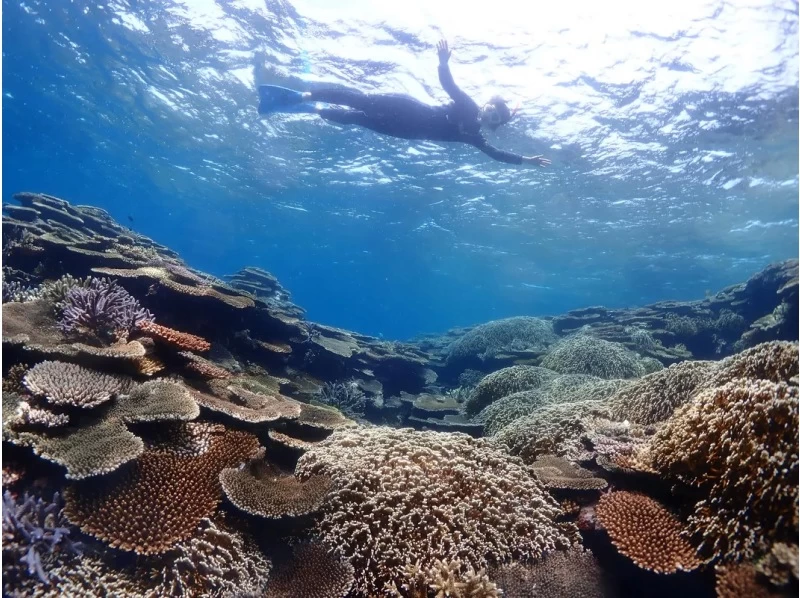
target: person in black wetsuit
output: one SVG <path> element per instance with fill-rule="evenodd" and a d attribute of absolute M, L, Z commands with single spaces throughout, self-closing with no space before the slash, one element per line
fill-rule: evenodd
<path fill-rule="evenodd" d="M 481 107 L 455 84 L 448 63 L 451 53 L 445 40 L 437 44 L 439 61 L 438 74 L 442 86 L 452 99 L 448 105 L 432 106 L 402 94 L 369 94 L 349 89 L 322 89 L 302 94 L 302 102 L 321 102 L 343 106 L 348 108 L 319 107 L 311 110 L 328 121 L 346 125 L 358 125 L 380 133 L 400 138 L 447 142 L 463 142 L 474 146 L 496 160 L 511 164 L 549 165 L 551 161 L 539 155 L 533 156 L 523 156 L 499 149 L 489 144 L 482 132 L 483 127 L 493 130 L 510 121 L 514 114 L 502 98 L 495 96 Z"/>

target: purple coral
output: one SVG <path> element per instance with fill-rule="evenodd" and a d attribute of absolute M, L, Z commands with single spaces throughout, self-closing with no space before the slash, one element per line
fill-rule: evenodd
<path fill-rule="evenodd" d="M 82 330 L 89 330 L 96 333 L 105 334 L 120 331 L 129 332 L 142 322 L 155 320 L 153 315 L 141 306 L 135 298 L 115 282 L 105 278 L 92 278 L 86 287 L 77 286 L 70 289 L 59 306 L 61 313 L 59 328 L 66 333 Z"/>
<path fill-rule="evenodd" d="M 50 583 L 43 559 L 50 564 L 59 556 L 74 555 L 82 555 L 82 543 L 72 541 L 69 536 L 71 531 L 63 513 L 63 503 L 60 496 L 56 491 L 51 502 L 25 494 L 20 503 L 7 489 L 3 495 L 3 564 L 4 582 L 7 573 L 27 571 L 28 576 L 37 575 L 42 583 Z"/>

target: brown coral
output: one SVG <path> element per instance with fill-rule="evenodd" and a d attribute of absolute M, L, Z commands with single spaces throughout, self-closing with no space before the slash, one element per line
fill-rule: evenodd
<path fill-rule="evenodd" d="M 190 372 L 204 379 L 226 379 L 231 377 L 232 373 L 225 369 L 215 364 L 211 361 L 187 351 L 183 351 L 178 353 L 185 361 L 185 368 Z"/>
<path fill-rule="evenodd" d="M 562 458 L 554 455 L 542 455 L 533 462 L 531 466 L 545 486 L 551 489 L 574 490 L 599 490 L 607 487 L 607 483 L 604 479 L 596 477 L 589 471 L 577 466 Z"/>
<path fill-rule="evenodd" d="M 769 598 L 773 597 L 767 586 L 759 581 L 756 569 L 749 563 L 731 563 L 733 564 L 717 565 L 716 570 L 716 590 L 717 598 Z"/>
<path fill-rule="evenodd" d="M 630 559 L 641 568 L 658 573 L 667 574 L 679 571 L 690 571 L 700 566 L 701 562 L 697 557 L 694 548 L 682 537 L 683 525 L 661 505 L 646 495 L 624 491 L 615 491 L 602 496 L 595 510 L 598 520 L 606 530 L 612 542 L 619 552 Z"/>
<path fill-rule="evenodd" d="M 167 450 L 151 450 L 146 452 L 105 486 L 92 482 L 75 484 L 67 489 L 65 512 L 68 518 L 85 532 L 105 541 L 111 546 L 141 554 L 154 554 L 164 552 L 180 541 L 189 538 L 202 519 L 213 515 L 221 498 L 221 489 L 218 477 L 223 469 L 234 466 L 253 457 L 259 450 L 258 440 L 248 433 L 228 430 L 219 425 L 200 423 L 189 423 L 185 426 L 202 428 L 209 439 L 208 450 L 198 455 L 175 454 Z"/>
<path fill-rule="evenodd" d="M 125 391 L 131 384 L 130 380 L 95 371 L 75 364 L 52 361 L 45 361 L 33 367 L 24 377 L 24 385 L 35 395 L 43 396 L 51 403 L 57 405 L 90 408 L 110 400 L 116 395 Z"/>
<path fill-rule="evenodd" d="M 489 575 L 503 591 L 503 598 L 606 598 L 613 595 L 610 586 L 603 576 L 603 572 L 591 552 L 578 548 L 565 551 L 558 551 L 547 554 L 543 560 L 524 564 L 516 562 L 501 566 L 495 569 L 490 569 Z"/>
<path fill-rule="evenodd" d="M 224 469 L 220 475 L 220 482 L 227 498 L 240 509 L 251 514 L 269 518 L 293 517 L 316 512 L 320 507 L 324 498 L 331 486 L 331 479 L 324 476 L 312 476 L 302 481 L 293 475 L 283 474 L 275 468 L 263 461 L 255 461 L 243 469 Z"/>
<path fill-rule="evenodd" d="M 398 577 L 404 564 L 417 562 L 426 569 L 435 561 L 458 559 L 477 570 L 486 567 L 488 559 L 503 561 L 516 557 L 536 558 L 547 551 L 566 547 L 574 541 L 573 528 L 555 522 L 561 511 L 528 467 L 493 446 L 489 441 L 451 433 L 421 432 L 405 429 L 355 427 L 340 429 L 305 453 L 297 463 L 297 474 L 302 480 L 312 475 L 329 475 L 334 481 L 334 486 L 323 506 L 323 516 L 318 526 L 326 543 L 351 562 L 357 570 L 357 589 L 363 594 L 381 591 L 386 583 L 401 582 Z"/>
<path fill-rule="evenodd" d="M 347 595 L 354 581 L 354 571 L 352 566 L 334 555 L 318 542 L 307 542 L 294 547 L 294 559 L 276 568 L 274 575 L 270 579 L 264 598 L 342 598 Z"/>
<path fill-rule="evenodd" d="M 211 346 L 210 343 L 201 337 L 184 332 L 178 331 L 152 322 L 144 321 L 138 324 L 138 330 L 143 333 L 153 338 L 166 344 L 184 351 L 193 351 L 204 352 L 209 350 Z"/>
<path fill-rule="evenodd" d="M 654 437 L 649 448 L 652 466 L 663 475 L 680 480 L 703 491 L 707 499 L 697 503 L 694 514 L 689 520 L 690 531 L 701 541 L 700 547 L 705 555 L 736 560 L 748 559 L 773 542 L 796 539 L 798 524 L 797 508 L 799 471 L 797 442 L 798 416 L 798 389 L 783 382 L 736 380 L 721 387 L 704 391 L 667 421 Z"/>

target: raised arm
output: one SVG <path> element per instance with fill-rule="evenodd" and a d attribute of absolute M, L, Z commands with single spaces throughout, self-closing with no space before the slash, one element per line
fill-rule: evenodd
<path fill-rule="evenodd" d="M 470 104 L 477 110 L 477 104 L 464 92 L 455 84 L 448 64 L 451 53 L 446 40 L 440 40 L 437 45 L 437 51 L 439 59 L 438 73 L 440 82 L 443 88 L 456 103 L 465 103 Z"/>

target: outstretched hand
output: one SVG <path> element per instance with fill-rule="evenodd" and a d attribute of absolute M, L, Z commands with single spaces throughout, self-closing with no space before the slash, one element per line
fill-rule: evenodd
<path fill-rule="evenodd" d="M 451 55 L 451 51 L 449 49 L 447 41 L 443 39 L 437 43 L 437 50 L 439 61 L 441 65 L 446 65 L 448 62 Z"/>
<path fill-rule="evenodd" d="M 551 164 L 551 160 L 545 158 L 541 155 L 534 156 L 530 156 L 524 157 L 522 159 L 522 163 L 538 165 L 543 167 Z"/>

